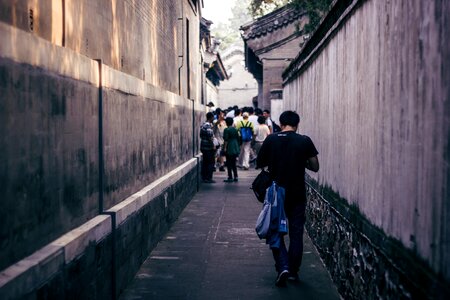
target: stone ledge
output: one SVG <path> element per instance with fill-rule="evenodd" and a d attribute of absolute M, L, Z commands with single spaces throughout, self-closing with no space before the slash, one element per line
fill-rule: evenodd
<path fill-rule="evenodd" d="M 14 299 L 31 292 L 41 285 L 55 274 L 62 269 L 65 264 L 68 264 L 77 257 L 82 254 L 86 247 L 92 242 L 98 242 L 106 236 L 111 233 L 111 225 L 110 216 L 101 215 L 94 218 L 77 228 L 67 233 L 58 239 L 32 254 L 24 259 L 9 267 L 0 273 L 0 299 Z"/>
<path fill-rule="evenodd" d="M 194 158 L 173 170 L 164 176 L 158 179 L 138 192 L 132 195 L 106 212 L 116 213 L 116 222 L 117 226 L 124 222 L 128 217 L 138 211 L 169 187 L 175 183 L 184 176 L 191 170 L 197 166 L 197 158 Z"/>
<path fill-rule="evenodd" d="M 0 299 L 16 299 L 31 292 L 39 286 L 42 282 L 51 277 L 60 269 L 61 269 L 64 263 L 64 249 L 60 246 L 49 244 L 38 251 L 4 270 L 0 274 Z"/>
<path fill-rule="evenodd" d="M 51 243 L 51 245 L 59 246 L 64 249 L 64 260 L 66 264 L 70 263 L 73 260 L 80 255 L 87 246 L 92 242 L 97 243 L 112 232 L 111 223 L 111 216 L 101 215 L 90 220 L 84 224 L 77 228 L 69 232 L 58 239 Z"/>

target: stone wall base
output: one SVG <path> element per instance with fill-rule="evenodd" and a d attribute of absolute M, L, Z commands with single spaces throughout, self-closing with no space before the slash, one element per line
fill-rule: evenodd
<path fill-rule="evenodd" d="M 322 258 L 343 299 L 450 299 L 449 284 L 444 281 L 443 277 L 433 272 L 420 257 L 405 247 L 398 241 L 386 236 L 384 232 L 375 226 L 354 206 L 349 205 L 347 201 L 327 187 L 320 186 L 313 179 L 307 178 L 307 192 L 308 200 L 306 229 Z"/>
<path fill-rule="evenodd" d="M 0 273 L 0 299 L 116 299 L 120 293 L 132 279 L 147 256 L 167 231 L 197 191 L 199 179 L 198 172 L 199 158 L 193 158 L 107 211 L 71 231 Z"/>

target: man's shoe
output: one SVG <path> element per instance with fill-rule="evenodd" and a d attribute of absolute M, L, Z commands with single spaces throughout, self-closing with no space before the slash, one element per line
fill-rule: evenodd
<path fill-rule="evenodd" d="M 234 182 L 238 182 L 238 178 L 234 178 Z"/>
<path fill-rule="evenodd" d="M 299 281 L 299 275 L 296 273 L 289 273 L 287 279 L 288 281 L 297 282 Z"/>
<path fill-rule="evenodd" d="M 219 171 L 221 172 L 225 172 L 225 170 L 224 166 L 220 166 L 222 167 L 219 167 Z"/>
<path fill-rule="evenodd" d="M 217 182 L 211 179 L 206 179 L 208 180 L 203 180 L 204 183 L 215 183 Z"/>
<path fill-rule="evenodd" d="M 227 183 L 233 182 L 233 179 L 231 178 L 227 178 L 229 179 L 225 179 L 224 182 L 229 182 Z"/>
<path fill-rule="evenodd" d="M 286 282 L 289 275 L 289 274 L 288 270 L 284 270 L 279 273 L 275 283 L 275 285 L 279 287 L 283 287 L 286 286 Z"/>

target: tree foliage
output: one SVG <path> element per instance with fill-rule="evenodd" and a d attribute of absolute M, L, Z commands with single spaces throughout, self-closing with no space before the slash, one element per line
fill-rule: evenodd
<path fill-rule="evenodd" d="M 278 8 L 287 4 L 293 1 L 287 0 L 251 0 L 250 3 L 249 9 L 253 17 L 256 18 L 264 15 Z"/>
<path fill-rule="evenodd" d="M 239 28 L 244 24 L 252 20 L 253 19 L 251 15 L 249 10 L 250 0 L 237 0 L 232 8 L 232 16 L 227 23 L 219 23 L 212 28 L 212 33 L 215 37 L 221 41 L 219 49 L 223 51 L 225 49 L 234 44 L 242 43 L 242 39 L 240 35 Z"/>
<path fill-rule="evenodd" d="M 304 11 L 308 14 L 309 18 L 309 23 L 304 27 L 305 34 L 314 31 L 319 24 L 322 17 L 329 9 L 333 1 L 334 0 L 251 0 L 249 8 L 251 13 L 253 17 L 258 17 L 262 15 L 266 14 L 284 5 L 288 4 L 298 10 Z"/>

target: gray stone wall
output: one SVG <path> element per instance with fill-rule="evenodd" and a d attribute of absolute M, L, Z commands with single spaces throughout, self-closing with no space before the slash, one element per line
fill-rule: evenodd
<path fill-rule="evenodd" d="M 437 277 L 431 269 L 415 253 L 387 235 L 379 228 L 375 226 L 361 213 L 357 207 L 349 205 L 347 201 L 327 187 L 317 185 L 315 181 L 310 179 L 307 189 L 308 199 L 306 228 L 336 284 L 341 295 L 346 299 L 446 299 L 449 294 L 449 290 L 442 278 Z"/>
<path fill-rule="evenodd" d="M 362 223 L 378 229 L 388 238 L 397 242 L 398 248 L 414 254 L 411 261 L 408 255 L 396 255 L 395 249 L 386 253 L 388 262 L 403 266 L 395 276 L 402 274 L 428 291 L 427 280 L 415 280 L 414 268 L 430 269 L 434 280 L 448 283 L 450 279 L 449 219 L 450 171 L 449 165 L 450 99 L 449 81 L 450 49 L 443 41 L 450 37 L 449 24 L 450 6 L 440 1 L 355 1 L 337 1 L 332 11 L 308 42 L 296 61 L 285 72 L 284 100 L 286 109 L 296 110 L 301 115 L 300 132 L 310 136 L 318 149 L 321 170 L 312 176 L 320 185 L 333 191 L 348 202 L 348 207 L 357 209 L 362 217 L 349 220 L 357 226 Z M 361 241 L 352 241 L 355 226 L 349 226 L 348 233 L 339 235 L 339 243 L 351 243 L 354 250 Z M 352 285 L 355 295 L 361 286 L 378 285 L 382 279 L 374 268 L 373 277 L 379 280 L 373 282 L 361 281 Z M 336 244 L 323 248 L 337 259 L 344 259 L 340 246 Z M 386 240 L 367 235 L 373 248 L 382 248 Z M 323 220 L 317 219 L 317 227 L 332 221 L 332 216 L 324 216 Z M 337 208 L 338 201 L 331 204 L 331 211 Z M 338 267 L 345 267 L 340 261 L 335 261 Z M 334 278 L 340 284 L 341 276 Z"/>
<path fill-rule="evenodd" d="M 63 258 L 65 268 L 70 268 L 75 258 L 68 260 L 60 245 L 53 247 L 54 242 L 102 217 L 98 215 L 118 205 L 192 159 L 199 151 L 199 127 L 204 118 L 205 108 L 199 102 L 198 92 L 201 82 L 197 76 L 199 67 L 198 36 L 199 13 L 193 11 L 188 1 L 156 1 L 149 16 L 143 13 L 150 8 L 148 2 L 135 4 L 143 7 L 121 7 L 135 2 L 127 1 L 107 2 L 105 6 L 89 1 L 0 1 L 0 192 L 2 199 L 0 210 L 0 289 L 3 294 L 11 283 L 20 293 L 23 278 L 31 274 L 33 284 L 50 274 L 57 274 L 41 260 L 42 250 L 51 257 L 49 264 L 64 273 L 54 276 L 70 283 L 72 276 L 88 273 L 93 276 L 89 267 L 97 251 L 104 251 L 98 239 L 94 239 L 94 250 L 86 246 L 87 253 L 77 252 L 83 259 L 73 267 L 75 271 L 61 269 L 59 259 Z M 171 191 L 164 200 L 172 205 L 164 219 L 167 224 L 155 225 L 152 234 L 156 239 L 190 198 L 197 186 L 179 177 L 180 182 L 189 186 L 176 188 L 182 192 Z M 184 19 L 190 19 L 189 33 L 187 26 L 174 27 L 174 21 L 182 11 Z M 154 214 L 144 214 L 153 224 L 161 219 L 156 209 Z M 142 65 L 155 72 L 144 76 L 137 67 Z M 128 49 L 123 66 L 121 62 L 121 47 Z M 154 31 L 156 36 L 140 32 L 140 27 Z M 178 60 L 178 50 L 183 54 L 184 68 Z M 30 8 L 33 12 L 33 28 L 29 27 Z M 181 96 L 178 87 L 178 71 L 180 69 Z M 187 99 L 187 85 L 191 86 L 191 98 Z M 185 52 L 190 49 L 189 69 Z M 107 228 L 112 231 L 111 221 L 104 221 Z M 40 285 L 35 285 L 28 292 L 32 293 Z M 132 13 L 136 14 L 136 20 L 130 21 Z M 186 31 L 182 38 L 180 31 L 182 27 Z M 145 26 L 149 21 L 153 25 L 150 29 Z M 21 268 L 30 264 L 32 269 Z M 176 2 L 177 8 L 169 11 Z M 98 281 L 107 275 L 100 274 Z M 72 294 L 67 286 L 67 295 Z M 190 178 L 196 174 L 186 174 Z"/>
<path fill-rule="evenodd" d="M 104 180 L 105 196 L 105 208 L 109 208 L 131 194 L 170 171 L 173 167 L 182 163 L 193 156 L 194 143 L 193 130 L 197 136 L 200 123 L 192 118 L 193 102 L 158 89 L 152 88 L 141 95 L 138 90 L 130 90 L 130 83 L 127 84 L 128 91 L 125 95 L 120 87 L 112 86 L 103 90 L 103 113 L 105 176 Z M 109 72 L 115 76 L 122 77 L 110 68 Z M 104 67 L 106 73 L 108 68 Z"/>

